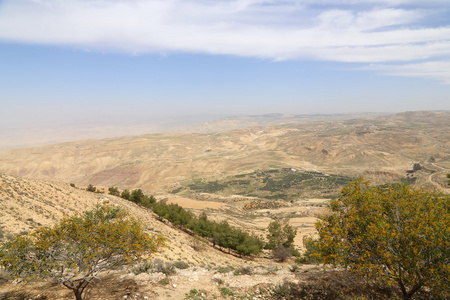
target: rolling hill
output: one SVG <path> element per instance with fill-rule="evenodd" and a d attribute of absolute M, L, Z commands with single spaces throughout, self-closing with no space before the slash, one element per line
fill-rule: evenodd
<path fill-rule="evenodd" d="M 315 121 L 269 126 L 261 126 L 216 133 L 153 134 L 71 142 L 45 146 L 0 151 L 0 173 L 29 178 L 52 180 L 84 186 L 91 184 L 102 187 L 117 186 L 121 188 L 140 188 L 151 194 L 166 193 L 199 181 L 212 181 L 254 172 L 288 168 L 304 171 L 320 172 L 329 175 L 354 177 L 364 176 L 377 183 L 396 180 L 407 180 L 421 186 L 434 186 L 445 188 L 445 175 L 450 169 L 450 112 L 410 112 L 391 115 L 329 121 Z M 414 163 L 421 164 L 421 169 L 411 173 L 406 172 L 413 169 Z"/>

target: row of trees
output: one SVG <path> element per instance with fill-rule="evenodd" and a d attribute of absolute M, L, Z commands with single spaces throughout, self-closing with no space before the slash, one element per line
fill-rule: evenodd
<path fill-rule="evenodd" d="M 192 232 L 200 236 L 208 239 L 215 245 L 228 249 L 229 251 L 234 250 L 240 255 L 257 255 L 263 247 L 264 243 L 259 237 L 250 234 L 237 228 L 230 226 L 225 220 L 219 223 L 208 219 L 206 214 L 204 213 L 197 217 L 192 212 L 188 211 L 176 204 L 167 204 L 163 202 L 157 202 L 153 196 L 148 196 L 143 193 L 141 189 L 130 190 L 124 190 L 120 193 L 117 188 L 113 187 L 109 189 L 110 194 L 118 196 L 151 209 L 156 215 L 169 221 L 183 230 Z"/>
<path fill-rule="evenodd" d="M 268 226 L 269 233 L 267 237 L 269 243 L 265 243 L 260 237 L 229 225 L 226 221 L 216 222 L 208 219 L 207 215 L 204 213 L 198 216 L 176 204 L 167 204 L 163 202 L 157 202 L 153 196 L 148 196 L 143 193 L 141 189 L 130 190 L 124 190 L 120 193 L 117 187 L 109 187 L 109 194 L 121 197 L 151 209 L 158 216 L 167 220 L 181 229 L 191 231 L 196 234 L 209 240 L 216 246 L 227 248 L 229 252 L 232 250 L 236 251 L 239 255 L 258 255 L 261 251 L 264 248 L 273 250 L 274 257 L 280 260 L 284 260 L 293 254 L 299 255 L 298 251 L 294 248 L 293 243 L 296 233 L 292 226 L 275 221 Z"/>

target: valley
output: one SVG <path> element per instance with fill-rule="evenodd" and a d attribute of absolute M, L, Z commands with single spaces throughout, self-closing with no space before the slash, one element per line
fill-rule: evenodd
<path fill-rule="evenodd" d="M 177 133 L 151 134 L 69 142 L 45 146 L 4 150 L 0 151 L 0 239 L 4 241 L 14 235 L 24 235 L 39 227 L 52 225 L 64 216 L 82 212 L 103 203 L 113 204 L 124 208 L 142 221 L 148 232 L 159 234 L 167 238 L 169 244 L 154 257 L 170 263 L 181 261 L 189 265 L 188 270 L 178 270 L 170 276 L 149 273 L 135 274 L 130 270 L 113 271 L 97 284 L 110 294 L 112 299 L 122 299 L 126 291 L 110 286 L 118 282 L 131 288 L 133 299 L 188 299 L 192 289 L 203 289 L 209 293 L 208 299 L 229 297 L 220 292 L 224 286 L 240 295 L 260 295 L 255 299 L 271 299 L 261 290 L 271 290 L 284 282 L 311 282 L 310 274 L 324 274 L 324 267 L 307 264 L 298 266 L 292 272 L 293 258 L 281 263 L 274 261 L 269 250 L 263 250 L 259 256 L 242 258 L 203 239 L 192 236 L 154 214 L 151 210 L 107 193 L 109 187 L 117 187 L 120 191 L 138 189 L 166 204 L 177 204 L 198 216 L 204 212 L 210 220 L 218 222 L 225 221 L 232 226 L 265 239 L 269 223 L 276 219 L 292 226 L 296 233 L 294 245 L 301 253 L 305 252 L 303 237 L 316 237 L 315 222 L 329 213 L 329 200 L 339 196 L 340 189 L 362 175 L 376 185 L 391 183 L 406 183 L 416 187 L 433 188 L 450 194 L 446 176 L 450 171 L 450 112 L 412 112 L 388 115 L 365 116 L 361 118 L 338 118 L 330 120 L 306 120 L 273 124 L 264 119 L 265 125 L 252 123 L 253 127 L 241 128 L 250 121 L 233 121 L 234 130 L 203 133 Z M 58 299 L 71 299 L 54 285 L 49 293 Z M 43 285 L 33 284 L 34 293 L 45 293 Z M 18 291 L 22 285 L 5 284 L 8 291 Z M 94 185 L 101 193 L 89 192 L 85 190 L 89 184 Z M 227 128 L 222 121 L 211 128 Z M 246 268 L 253 270 L 248 274 L 237 274 Z M 103 299 L 93 291 L 91 299 Z"/>

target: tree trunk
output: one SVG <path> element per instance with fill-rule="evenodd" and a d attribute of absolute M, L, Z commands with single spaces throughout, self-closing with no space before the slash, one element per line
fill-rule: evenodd
<path fill-rule="evenodd" d="M 74 289 L 73 291 L 75 295 L 76 299 L 77 300 L 83 300 L 82 297 L 82 289 L 81 291 L 77 289 Z"/>

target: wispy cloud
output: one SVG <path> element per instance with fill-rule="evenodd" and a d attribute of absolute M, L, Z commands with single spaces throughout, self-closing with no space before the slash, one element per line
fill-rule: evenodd
<path fill-rule="evenodd" d="M 266 58 L 275 60 L 306 59 L 326 60 L 342 62 L 379 63 L 436 59 L 450 61 L 450 24 L 432 22 L 434 16 L 447 13 L 448 0 L 431 0 L 427 1 L 409 0 L 278 0 L 88 0 L 6 0 L 0 7 L 0 39 L 6 41 L 63 45 L 71 45 L 91 50 L 116 51 L 135 54 L 144 53 L 157 53 L 186 52 L 233 55 Z"/>
<path fill-rule="evenodd" d="M 430 61 L 428 62 L 418 63 L 399 65 L 372 65 L 365 68 L 366 70 L 370 70 L 377 71 L 385 75 L 394 76 L 419 77 L 424 78 L 428 78 L 440 81 L 447 84 L 450 84 L 450 61 Z"/>

